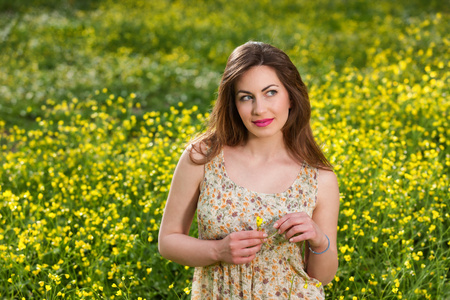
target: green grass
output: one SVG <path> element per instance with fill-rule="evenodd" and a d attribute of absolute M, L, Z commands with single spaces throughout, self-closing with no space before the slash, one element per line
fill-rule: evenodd
<path fill-rule="evenodd" d="M 201 1 L 182 2 L 178 1 L 0 1 L 0 229 L 0 299 L 102 299 L 175 299 L 188 297 L 193 269 L 181 266 L 161 258 L 157 251 L 157 233 L 173 170 L 185 143 L 204 128 L 228 54 L 237 46 L 249 40 L 260 40 L 274 44 L 289 53 L 309 88 L 313 109 L 312 126 L 339 178 L 341 194 L 338 240 L 340 266 L 335 280 L 325 288 L 329 299 L 446 299 L 450 297 L 448 256 L 450 239 L 448 209 L 450 153 L 449 127 L 449 12 L 442 1 L 265 1 L 257 2 L 219 1 L 206 5 Z M 192 234 L 196 235 L 196 224 L 192 225 Z"/>

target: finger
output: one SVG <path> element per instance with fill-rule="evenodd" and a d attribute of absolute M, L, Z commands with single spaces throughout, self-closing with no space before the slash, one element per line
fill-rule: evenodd
<path fill-rule="evenodd" d="M 287 214 L 283 216 L 279 219 L 273 224 L 273 227 L 278 229 L 281 224 L 282 224 L 289 218 L 290 214 Z"/>
<path fill-rule="evenodd" d="M 273 226 L 274 228 L 278 228 L 284 223 L 292 218 L 301 217 L 305 215 L 308 215 L 304 212 L 299 212 L 297 213 L 292 213 L 286 214 L 276 221 Z"/>
<path fill-rule="evenodd" d="M 250 230 L 252 231 L 242 231 L 233 233 L 234 237 L 235 237 L 241 240 L 256 239 L 263 239 L 267 237 L 268 236 L 267 233 L 260 231 L 254 230 Z"/>
<path fill-rule="evenodd" d="M 308 240 L 308 234 L 306 233 L 302 233 L 304 234 L 301 234 L 294 236 L 290 238 L 289 237 L 289 242 L 294 243 L 300 242 L 303 241 Z"/>
<path fill-rule="evenodd" d="M 238 257 L 233 259 L 232 262 L 234 264 L 245 264 L 251 262 L 256 256 L 256 254 L 253 255 L 245 257 Z"/>
<path fill-rule="evenodd" d="M 254 239 L 242 240 L 242 248 L 247 248 L 257 246 L 262 244 L 268 241 L 267 240 L 266 238 L 261 238 L 263 239 Z"/>
<path fill-rule="evenodd" d="M 304 224 L 307 220 L 304 216 L 294 216 L 296 217 L 291 217 L 279 226 L 278 231 L 279 234 L 282 234 L 286 232 L 292 228 L 292 227 Z"/>
<path fill-rule="evenodd" d="M 261 249 L 261 244 L 257 245 L 252 247 L 244 248 L 240 250 L 238 255 L 236 256 L 246 257 L 254 255 Z"/>
<path fill-rule="evenodd" d="M 303 224 L 298 224 L 300 225 L 295 225 L 291 227 L 286 230 L 285 235 L 286 239 L 289 239 L 296 235 L 302 234 L 307 232 L 311 231 L 311 227 L 307 225 Z"/>
<path fill-rule="evenodd" d="M 229 249 L 235 253 L 232 255 L 241 255 L 240 251 L 243 249 L 250 249 L 254 247 L 261 246 L 264 242 L 268 242 L 266 238 L 248 239 L 236 239 L 236 236 L 233 241 L 233 239 L 230 239 L 229 245 Z"/>
<path fill-rule="evenodd" d="M 266 239 L 250 239 L 248 240 L 242 240 L 240 244 L 241 248 L 249 248 L 257 246 L 262 244 L 268 240 Z"/>
<path fill-rule="evenodd" d="M 244 248 L 236 249 L 235 250 L 231 252 L 232 261 L 235 263 L 236 260 L 240 258 L 243 258 L 255 255 L 261 249 L 261 245 L 259 245 L 252 247 L 248 248 Z"/>

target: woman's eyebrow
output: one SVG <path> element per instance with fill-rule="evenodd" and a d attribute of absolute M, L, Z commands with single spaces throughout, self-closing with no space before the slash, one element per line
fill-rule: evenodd
<path fill-rule="evenodd" d="M 243 90 L 240 90 L 236 92 L 236 94 L 243 93 L 247 94 L 251 94 L 251 92 Z"/>
<path fill-rule="evenodd" d="M 270 84 L 270 85 L 266 87 L 261 90 L 263 92 L 271 87 L 276 86 L 274 87 L 278 87 L 278 85 L 274 84 Z M 252 94 L 251 92 L 243 90 L 240 90 L 236 92 L 236 94 L 243 93 L 248 94 Z"/>
<path fill-rule="evenodd" d="M 263 92 L 273 86 L 279 87 L 277 86 L 279 85 L 273 84 L 270 85 L 261 90 Z"/>

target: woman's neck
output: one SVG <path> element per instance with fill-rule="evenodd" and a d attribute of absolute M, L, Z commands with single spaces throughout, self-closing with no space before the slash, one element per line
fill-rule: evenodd
<path fill-rule="evenodd" d="M 247 155 L 253 159 L 269 160 L 274 158 L 278 158 L 289 154 L 285 145 L 282 135 L 280 138 L 270 137 L 272 138 L 250 138 L 240 146 L 242 151 Z"/>

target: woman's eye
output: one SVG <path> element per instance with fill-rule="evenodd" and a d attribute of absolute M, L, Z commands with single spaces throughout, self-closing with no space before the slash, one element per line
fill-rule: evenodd
<path fill-rule="evenodd" d="M 249 95 L 245 95 L 241 97 L 240 100 L 243 101 L 247 101 L 252 100 L 252 97 Z"/>
<path fill-rule="evenodd" d="M 275 90 L 271 90 L 267 92 L 268 97 L 269 96 L 273 96 L 277 94 L 277 91 Z"/>

